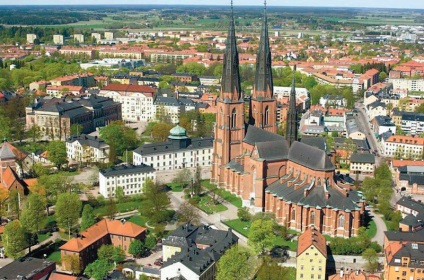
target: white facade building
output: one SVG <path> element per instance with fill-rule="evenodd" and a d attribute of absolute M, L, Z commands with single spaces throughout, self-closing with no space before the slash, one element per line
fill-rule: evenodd
<path fill-rule="evenodd" d="M 91 33 L 91 37 L 95 39 L 96 41 L 97 42 L 101 40 L 101 34 L 99 33 Z"/>
<path fill-rule="evenodd" d="M 53 43 L 56 45 L 63 45 L 64 43 L 64 36 L 62 35 L 53 35 Z"/>
<path fill-rule="evenodd" d="M 82 34 L 74 34 L 73 37 L 75 41 L 80 43 L 84 43 L 84 35 Z"/>
<path fill-rule="evenodd" d="M 393 89 L 398 89 L 410 91 L 424 91 L 424 79 L 417 79 L 398 78 L 394 79 L 389 79 L 389 83 L 393 83 Z"/>
<path fill-rule="evenodd" d="M 321 97 L 319 101 L 319 103 L 322 107 L 326 107 L 345 108 L 347 105 L 347 99 L 339 95 L 326 95 L 322 97 Z"/>
<path fill-rule="evenodd" d="M 413 135 L 417 135 L 423 133 L 424 131 L 424 114 L 418 113 L 414 113 L 404 112 L 402 113 L 401 122 L 401 128 L 405 133 Z"/>
<path fill-rule="evenodd" d="M 69 137 L 66 141 L 66 145 L 67 157 L 69 161 L 73 161 L 83 163 L 109 163 L 109 158 L 110 146 L 101 139 L 96 136 L 92 136 L 84 134 Z"/>
<path fill-rule="evenodd" d="M 171 121 L 175 124 L 179 123 L 179 118 L 181 114 L 187 111 L 194 110 L 196 109 L 196 103 L 189 99 L 179 98 L 173 97 L 157 96 L 153 103 L 154 107 L 153 115 L 156 116 L 166 115 L 166 116 L 170 117 Z"/>
<path fill-rule="evenodd" d="M 408 136 L 392 135 L 386 140 L 382 139 L 381 143 L 383 148 L 384 156 L 388 157 L 406 159 L 423 159 L 424 138 Z"/>
<path fill-rule="evenodd" d="M 37 39 L 37 35 L 35 34 L 28 34 L 26 35 L 27 39 L 27 43 L 32 44 L 33 44 L 36 39 Z"/>
<path fill-rule="evenodd" d="M 191 170 L 194 174 L 196 167 L 200 169 L 202 179 L 206 179 L 210 178 L 210 172 L 212 163 L 213 137 L 189 139 L 186 135 L 186 130 L 178 125 L 170 131 L 169 141 L 160 143 L 146 144 L 133 151 L 133 163 L 136 165 L 144 164 L 153 167 L 157 172 L 157 179 L 161 182 L 171 182 L 177 172 L 184 168 Z"/>
<path fill-rule="evenodd" d="M 376 116 L 387 116 L 387 109 L 386 104 L 382 103 L 383 102 L 376 101 L 366 106 L 366 110 L 369 120 L 373 120 Z"/>
<path fill-rule="evenodd" d="M 129 196 L 143 193 L 142 192 L 142 189 L 147 179 L 151 179 L 154 183 L 156 180 L 156 173 L 155 169 L 150 166 L 144 165 L 122 165 L 104 169 L 99 171 L 99 191 L 105 198 L 114 197 L 117 187 L 122 187 L 125 195 Z"/>
<path fill-rule="evenodd" d="M 111 98 L 116 102 L 122 103 L 122 119 L 125 121 L 148 121 L 154 118 L 155 114 L 153 103 L 153 95 L 156 90 L 148 86 L 131 85 L 119 84 L 110 84 L 100 90 L 99 95 Z"/>

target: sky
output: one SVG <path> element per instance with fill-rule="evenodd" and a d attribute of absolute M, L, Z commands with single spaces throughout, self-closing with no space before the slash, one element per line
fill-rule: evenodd
<path fill-rule="evenodd" d="M 267 2 L 269 6 L 296 6 L 347 7 L 368 7 L 401 8 L 424 9 L 424 0 L 318 0 L 268 0 Z M 124 4 L 137 4 L 141 5 L 146 4 L 161 4 L 178 5 L 182 4 L 191 5 L 195 4 L 210 5 L 229 5 L 230 0 L 215 0 L 211 1 L 187 0 L 17 0 L 13 1 L 7 0 L 0 0 L 0 5 L 85 5 L 108 4 L 119 5 Z M 241 0 L 234 0 L 234 6 L 241 5 L 262 5 L 263 1 Z"/>

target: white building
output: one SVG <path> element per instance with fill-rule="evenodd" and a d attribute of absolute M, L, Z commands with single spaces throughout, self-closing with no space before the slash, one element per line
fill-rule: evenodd
<path fill-rule="evenodd" d="M 99 170 L 99 190 L 100 194 L 107 198 L 115 196 L 116 188 L 118 187 L 122 187 L 125 195 L 129 196 L 143 193 L 142 192 L 142 189 L 146 180 L 149 179 L 155 182 L 156 178 L 155 169 L 150 166 L 144 165 L 120 165 L 122 166 L 117 166 L 106 169 Z"/>
<path fill-rule="evenodd" d="M 33 44 L 36 39 L 37 39 L 37 35 L 35 34 L 28 34 L 26 35 L 27 39 L 27 43 L 32 44 Z"/>
<path fill-rule="evenodd" d="M 366 106 L 366 110 L 368 117 L 369 120 L 373 120 L 376 116 L 387 116 L 387 109 L 386 104 L 378 101 L 376 101 Z"/>
<path fill-rule="evenodd" d="M 375 157 L 373 154 L 365 153 L 356 153 L 351 155 L 350 160 L 350 173 L 353 174 L 363 175 L 368 176 L 372 176 L 374 175 L 375 167 Z"/>
<path fill-rule="evenodd" d="M 386 140 L 382 139 L 381 143 L 383 148 L 384 156 L 388 157 L 404 159 L 423 159 L 424 138 L 418 137 L 408 136 L 392 135 Z"/>
<path fill-rule="evenodd" d="M 74 34 L 73 37 L 75 41 L 80 43 L 84 43 L 84 35 L 82 34 Z"/>
<path fill-rule="evenodd" d="M 326 107 L 345 108 L 347 105 L 347 99 L 339 95 L 326 95 L 322 97 L 321 97 L 319 101 L 319 103 L 322 107 Z"/>
<path fill-rule="evenodd" d="M 305 125 L 312 126 L 321 126 L 323 125 L 322 118 L 323 113 L 319 110 L 312 110 L 314 111 L 309 111 L 305 114 L 306 116 L 305 121 Z"/>
<path fill-rule="evenodd" d="M 150 166 L 157 170 L 157 180 L 164 183 L 172 181 L 178 171 L 184 168 L 191 170 L 193 174 L 199 166 L 202 180 L 210 178 L 210 174 L 212 162 L 213 142 L 213 137 L 191 139 L 187 137 L 185 129 L 178 125 L 171 129 L 168 141 L 160 143 L 145 144 L 133 151 L 133 163 L 136 165 L 145 164 Z"/>
<path fill-rule="evenodd" d="M 106 40 L 113 40 L 114 38 L 114 33 L 112 32 L 104 32 L 104 36 Z"/>
<path fill-rule="evenodd" d="M 154 118 L 155 114 L 155 109 L 153 105 L 153 96 L 156 90 L 148 86 L 133 85 L 119 84 L 110 84 L 100 90 L 99 95 L 112 98 L 116 102 L 122 103 L 122 119 L 128 121 L 148 121 Z"/>
<path fill-rule="evenodd" d="M 393 83 L 393 89 L 398 89 L 410 91 L 424 91 L 424 79 L 417 79 L 397 78 L 392 78 L 394 79 L 389 79 L 389 83 Z"/>
<path fill-rule="evenodd" d="M 402 113 L 401 122 L 401 128 L 405 133 L 413 135 L 417 135 L 423 133 L 424 131 L 424 114 L 418 113 L 414 113 L 404 112 Z"/>
<path fill-rule="evenodd" d="M 101 34 L 99 33 L 91 33 L 91 37 L 95 39 L 96 41 L 97 42 L 101 40 Z"/>
<path fill-rule="evenodd" d="M 310 103 L 311 103 L 310 99 L 310 95 L 309 91 L 305 88 L 297 88 L 296 86 L 296 96 L 297 102 L 302 102 L 302 109 L 306 110 L 310 108 Z M 273 87 L 274 91 L 274 96 L 277 100 L 281 100 L 285 98 L 289 98 L 290 97 L 291 87 L 287 87 L 275 86 Z"/>
<path fill-rule="evenodd" d="M 196 109 L 196 103 L 190 99 L 171 97 L 157 96 L 153 103 L 154 107 L 154 111 L 153 115 L 159 117 L 165 115 L 170 117 L 171 121 L 175 124 L 179 123 L 179 118 L 181 114 L 187 111 L 194 110 Z"/>
<path fill-rule="evenodd" d="M 64 43 L 64 36 L 62 35 L 53 35 L 53 43 L 56 45 L 63 45 Z"/>
<path fill-rule="evenodd" d="M 76 135 L 69 137 L 66 141 L 66 146 L 67 156 L 68 160 L 81 163 L 108 163 L 109 159 L 110 147 L 104 141 L 96 136 L 92 136 L 84 134 L 81 134 L 77 136 Z"/>

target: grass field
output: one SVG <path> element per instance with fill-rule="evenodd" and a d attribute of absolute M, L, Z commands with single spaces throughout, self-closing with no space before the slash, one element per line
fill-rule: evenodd
<path fill-rule="evenodd" d="M 132 216 L 128 221 L 132 222 L 140 226 L 141 226 L 145 227 L 147 220 L 145 218 L 138 215 L 136 216 Z"/>
<path fill-rule="evenodd" d="M 182 192 L 183 190 L 183 185 L 181 184 L 175 183 L 171 183 L 166 185 L 171 188 L 171 191 L 176 192 Z"/>
<path fill-rule="evenodd" d="M 116 204 L 117 212 L 120 213 L 127 212 L 135 210 L 137 210 L 139 207 L 140 202 L 136 201 L 127 201 L 129 202 L 118 203 Z M 94 214 L 97 216 L 104 216 L 105 214 L 106 207 L 104 206 L 94 209 Z"/>
<path fill-rule="evenodd" d="M 61 260 L 61 255 L 60 251 L 56 251 L 52 253 L 46 258 L 51 261 L 56 261 L 54 262 L 59 263 Z"/>
<path fill-rule="evenodd" d="M 367 228 L 366 233 L 366 234 L 369 238 L 373 238 L 376 234 L 377 232 L 377 228 L 376 224 L 374 220 L 371 220 Z"/>
<path fill-rule="evenodd" d="M 213 200 L 210 196 L 206 195 L 202 195 L 201 197 L 200 195 L 200 199 L 199 203 L 195 204 L 196 208 L 197 207 L 208 214 L 211 214 L 226 211 L 228 208 L 225 206 L 219 203 L 217 204 L 215 204 Z"/>
<path fill-rule="evenodd" d="M 234 194 L 233 194 L 226 190 L 224 189 L 220 189 L 220 188 L 216 190 L 216 194 L 225 200 L 237 207 L 237 208 L 241 208 L 242 206 L 242 200 Z M 216 185 L 212 184 L 208 181 L 202 181 L 202 186 L 209 190 L 216 188 Z"/>
<path fill-rule="evenodd" d="M 247 237 L 248 237 L 249 232 L 250 228 L 250 222 L 244 222 L 238 219 L 234 219 L 236 220 L 231 220 L 223 222 L 225 223 L 225 224 L 241 234 Z M 288 247 L 290 251 L 296 251 L 297 249 L 297 245 L 298 245 L 297 241 L 288 241 L 283 239 L 282 236 L 277 236 L 274 242 L 274 245 L 277 246 Z"/>
<path fill-rule="evenodd" d="M 46 240 L 50 237 L 50 234 L 48 233 L 44 234 L 37 234 L 38 238 L 38 242 L 40 243 Z"/>

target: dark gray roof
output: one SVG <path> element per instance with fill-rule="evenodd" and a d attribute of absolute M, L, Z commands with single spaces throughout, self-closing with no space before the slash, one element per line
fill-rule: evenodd
<path fill-rule="evenodd" d="M 395 126 L 395 125 L 392 121 L 390 117 L 386 116 L 376 116 L 375 119 L 379 127 L 380 126 Z"/>
<path fill-rule="evenodd" d="M 354 144 L 356 145 L 358 151 L 359 150 L 369 150 L 370 148 L 368 143 L 367 140 L 365 140 L 351 139 Z M 337 148 L 343 148 L 343 147 L 345 144 L 347 138 L 337 137 L 335 137 L 334 140 L 334 147 Z"/>
<path fill-rule="evenodd" d="M 154 104 L 156 105 L 173 106 L 180 106 L 182 105 L 178 100 L 177 98 L 171 97 L 157 96 L 155 100 L 154 99 Z"/>
<path fill-rule="evenodd" d="M 386 108 L 386 104 L 382 102 L 378 101 L 376 101 L 372 103 L 367 106 L 369 108 L 374 108 L 381 107 Z"/>
<path fill-rule="evenodd" d="M 102 175 L 106 177 L 124 175 L 129 174 L 142 173 L 146 173 L 153 172 L 156 170 L 152 167 L 144 164 L 138 165 L 133 165 L 129 164 L 127 165 L 123 165 L 111 167 L 106 169 L 102 169 L 99 171 Z"/>
<path fill-rule="evenodd" d="M 397 201 L 397 204 L 408 208 L 416 211 L 419 213 L 420 213 L 424 214 L 424 204 L 409 197 L 405 197 L 405 196 L 403 197 Z"/>
<path fill-rule="evenodd" d="M 188 139 L 187 145 L 186 147 L 182 146 L 178 143 L 171 141 L 162 142 L 158 143 L 146 144 L 134 150 L 133 152 L 141 155 L 150 155 L 166 153 L 181 151 L 187 150 L 187 151 L 199 149 L 213 148 L 213 137 L 204 137 L 201 138 Z"/>
<path fill-rule="evenodd" d="M 296 190 L 295 189 L 295 184 L 293 184 L 289 187 L 286 182 L 280 184 L 280 180 L 277 180 L 266 189 L 266 192 L 272 194 L 280 199 L 296 204 L 314 207 L 330 207 L 334 209 L 347 210 L 353 211 L 359 209 L 357 203 L 362 200 L 362 195 L 355 191 L 349 191 L 347 196 L 343 195 L 341 192 L 330 185 L 326 187 L 330 196 L 326 200 L 325 191 L 323 184 L 312 187 L 310 192 L 305 198 L 304 191 L 310 187 L 311 183 L 305 184 Z"/>
<path fill-rule="evenodd" d="M 351 155 L 350 160 L 353 163 L 367 163 L 374 164 L 375 162 L 375 157 L 373 154 L 365 153 L 355 153 Z"/>
<path fill-rule="evenodd" d="M 421 215 L 417 216 L 411 214 L 404 217 L 400 222 L 401 224 L 413 227 L 414 228 L 419 227 L 423 225 L 423 218 Z"/>
<path fill-rule="evenodd" d="M 163 240 L 163 244 L 182 248 L 181 252 L 174 255 L 165 262 L 163 266 L 164 267 L 180 262 L 192 271 L 198 275 L 200 275 L 218 260 L 225 252 L 229 248 L 238 241 L 238 237 L 229 229 L 228 231 L 216 230 L 208 226 L 201 226 L 199 227 L 187 224 L 181 226 L 171 233 L 167 238 Z M 197 248 L 199 244 L 209 246 L 205 249 L 201 249 Z"/>
<path fill-rule="evenodd" d="M 290 148 L 288 158 L 292 161 L 299 164 L 314 170 L 334 170 L 335 168 L 330 159 L 327 155 L 325 151 L 319 149 L 300 142 L 295 141 Z"/>
<path fill-rule="evenodd" d="M 305 136 L 307 135 L 303 136 L 302 137 L 300 141 L 305 144 L 311 146 L 312 146 L 327 152 L 327 147 L 326 142 L 324 137 L 320 136 Z"/>
<path fill-rule="evenodd" d="M 278 134 L 273 133 L 256 127 L 257 126 L 250 125 L 247 127 L 247 131 L 245 137 L 243 141 L 252 145 L 257 145 L 255 144 L 261 142 L 282 141 L 286 141 L 284 137 Z"/>
<path fill-rule="evenodd" d="M 244 165 L 240 164 L 242 163 L 237 162 L 234 160 L 230 161 L 227 165 L 226 163 L 226 167 L 230 168 L 230 169 L 234 170 L 239 173 L 243 173 L 244 171 Z"/>
<path fill-rule="evenodd" d="M 397 259 L 400 261 L 402 260 L 402 257 L 408 257 L 411 259 L 410 260 L 407 267 L 414 268 L 424 268 L 424 264 L 421 263 L 421 261 L 424 261 L 424 244 L 412 243 L 407 243 L 401 247 L 393 256 L 389 264 L 390 265 L 394 266 L 398 266 L 402 263 L 398 263 L 394 261 Z"/>
<path fill-rule="evenodd" d="M 413 242 L 423 242 L 424 238 L 424 229 L 421 229 L 421 230 L 413 232 L 397 231 L 386 231 L 384 232 L 386 237 L 387 237 L 388 241 L 401 241 L 406 242 L 404 241 Z"/>
<path fill-rule="evenodd" d="M 288 142 L 285 140 L 279 140 L 281 141 L 276 141 L 260 142 L 256 144 L 257 149 L 259 158 L 269 161 L 287 159 L 289 150 Z"/>
<path fill-rule="evenodd" d="M 411 185 L 416 183 L 418 185 L 424 185 L 424 175 L 418 174 L 408 174 L 402 173 L 399 175 L 399 179 L 403 181 L 408 181 L 408 184 Z"/>
<path fill-rule="evenodd" d="M 36 274 L 47 267 L 52 265 L 54 262 L 36 258 L 28 257 L 27 258 L 23 258 L 16 260 L 9 264 L 1 268 L 0 269 L 0 279 L 18 279 L 18 274 L 27 278 L 24 279 L 31 279 Z M 55 264 L 53 269 L 55 269 Z"/>
<path fill-rule="evenodd" d="M 0 159 L 12 159 L 16 158 L 16 156 L 13 152 L 9 147 L 7 144 L 3 144 L 1 148 L 0 149 Z"/>
<path fill-rule="evenodd" d="M 424 114 L 422 113 L 404 112 L 402 114 L 402 120 L 413 121 L 424 121 Z"/>
<path fill-rule="evenodd" d="M 76 141 L 77 141 L 83 146 L 88 146 L 93 147 L 98 149 L 108 147 L 109 145 L 104 142 L 105 141 L 101 139 L 96 136 L 92 136 L 84 134 L 79 134 L 81 135 L 74 135 L 70 137 L 66 140 L 68 143 L 72 143 Z"/>

